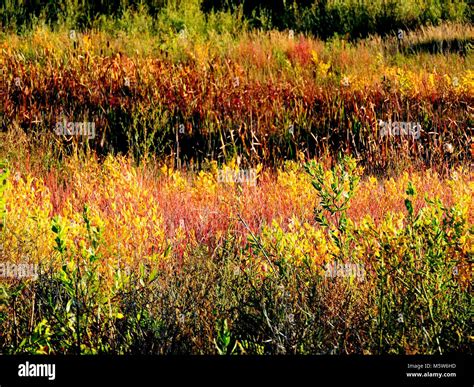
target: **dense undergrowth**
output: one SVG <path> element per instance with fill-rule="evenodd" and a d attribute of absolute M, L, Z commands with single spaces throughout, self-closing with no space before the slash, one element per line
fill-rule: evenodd
<path fill-rule="evenodd" d="M 157 172 L 135 167 L 128 161 L 109 158 L 104 163 L 72 161 L 64 168 L 65 184 L 53 187 L 58 177 L 50 174 L 47 181 L 27 175 L 8 176 L 3 196 L 7 209 L 1 241 L 6 262 L 38 264 L 37 277 L 2 282 L 2 353 L 360 353 L 441 353 L 470 350 L 469 314 L 472 271 L 472 182 L 462 169 L 446 180 L 433 173 L 414 173 L 386 181 L 365 177 L 359 182 L 361 170 L 351 158 L 340 161 L 332 170 L 314 162 L 306 164 L 306 171 L 293 162 L 275 175 L 260 171 L 257 186 L 217 184 L 215 166 L 198 174 L 184 174 L 164 166 Z"/>

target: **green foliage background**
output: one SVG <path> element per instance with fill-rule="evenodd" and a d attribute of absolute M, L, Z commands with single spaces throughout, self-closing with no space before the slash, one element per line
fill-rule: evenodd
<path fill-rule="evenodd" d="M 240 20 L 239 15 L 243 15 L 249 26 L 266 29 L 293 29 L 298 32 L 310 32 L 325 39 L 336 34 L 348 34 L 354 38 L 362 37 L 376 33 L 383 35 L 399 28 L 413 29 L 426 24 L 438 24 L 444 21 L 473 21 L 472 7 L 467 0 L 406 0 L 402 1 L 390 0 L 300 0 L 290 1 L 258 0 L 252 1 L 230 0 L 110 0 L 67 0 L 63 1 L 43 0 L 5 0 L 0 9 L 0 22 L 3 29 L 15 29 L 19 31 L 27 29 L 39 21 L 43 21 L 49 25 L 66 24 L 76 25 L 81 28 L 89 28 L 95 25 L 98 20 L 112 21 L 126 17 L 131 12 L 141 10 L 144 14 L 153 18 L 153 22 L 150 27 L 154 32 L 159 33 L 159 26 L 165 21 L 176 26 L 177 20 L 169 15 L 177 11 L 192 10 L 195 23 L 202 23 L 202 19 L 218 11 L 237 15 L 236 20 Z"/>

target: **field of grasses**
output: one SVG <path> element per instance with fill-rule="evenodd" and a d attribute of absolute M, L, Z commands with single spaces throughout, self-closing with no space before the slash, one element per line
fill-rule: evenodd
<path fill-rule="evenodd" d="M 0 15 L 0 354 L 421 354 L 472 353 L 473 196 L 474 118 L 473 28 L 469 6 L 462 2 L 406 2 L 403 11 L 390 2 L 321 1 L 281 9 L 262 6 L 257 11 L 234 5 L 209 10 L 208 1 L 150 1 L 107 9 L 103 2 L 66 2 L 62 10 L 29 7 L 28 2 L 7 0 Z M 364 17 L 374 21 L 366 31 L 359 30 Z"/>

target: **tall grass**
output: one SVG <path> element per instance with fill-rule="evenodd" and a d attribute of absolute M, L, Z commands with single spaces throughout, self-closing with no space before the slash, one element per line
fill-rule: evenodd
<path fill-rule="evenodd" d="M 23 130 L 61 145 L 61 139 L 53 134 L 56 123 L 66 118 L 70 121 L 94 121 L 97 128 L 97 139 L 86 144 L 76 137 L 71 144 L 89 147 L 103 154 L 110 152 L 132 152 L 138 160 L 149 155 L 175 155 L 181 162 L 213 158 L 223 162 L 238 154 L 246 161 L 274 164 L 283 159 L 296 159 L 301 152 L 307 157 L 329 155 L 334 158 L 340 150 L 362 158 L 375 169 L 382 170 L 404 165 L 409 161 L 441 166 L 470 161 L 468 129 L 473 123 L 466 106 L 472 99 L 472 54 L 468 47 L 460 56 L 461 45 L 453 52 L 427 53 L 418 47 L 428 42 L 438 33 L 435 28 L 409 34 L 403 51 L 392 40 L 375 37 L 356 43 L 337 38 L 325 42 L 301 35 L 291 38 L 287 33 L 235 32 L 231 21 L 218 32 L 212 28 L 203 32 L 212 20 L 203 21 L 201 26 L 191 27 L 180 21 L 158 38 L 139 29 L 117 34 L 97 31 L 77 32 L 76 39 L 70 39 L 67 27 L 52 32 L 47 26 L 37 27 L 23 39 L 9 33 L 0 40 L 5 48 L 0 54 L 5 69 L 6 91 L 0 97 L 2 104 L 3 130 Z M 380 138 L 379 120 L 419 122 L 423 130 L 418 140 L 401 136 Z M 451 31 L 450 39 L 468 42 L 472 39 L 472 29 L 451 25 L 439 29 Z M 453 145 L 453 153 L 445 153 L 445 144 Z M 68 141 L 64 149 L 72 149 Z"/>

